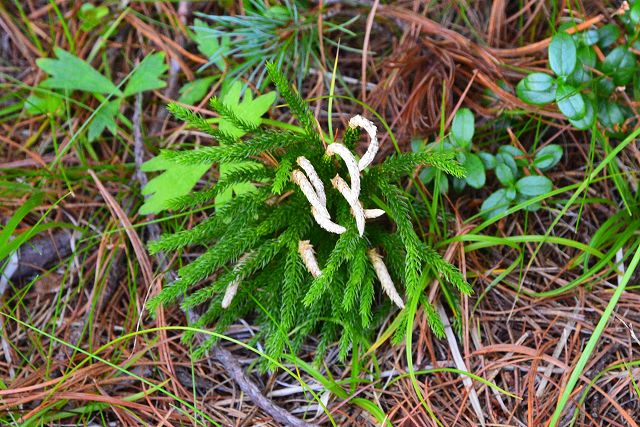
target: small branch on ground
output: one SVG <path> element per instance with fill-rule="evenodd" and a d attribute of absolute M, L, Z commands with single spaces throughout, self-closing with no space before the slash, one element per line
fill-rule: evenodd
<path fill-rule="evenodd" d="M 306 422 L 294 416 L 282 408 L 276 405 L 269 399 L 262 394 L 258 388 L 244 373 L 236 358 L 219 343 L 212 348 L 211 353 L 212 357 L 219 361 L 225 370 L 238 385 L 243 392 L 259 407 L 273 418 L 277 422 L 284 425 L 294 427 L 311 427 L 316 425 Z"/>

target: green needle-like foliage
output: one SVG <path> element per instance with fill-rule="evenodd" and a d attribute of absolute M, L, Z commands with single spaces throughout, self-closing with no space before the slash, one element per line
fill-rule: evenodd
<path fill-rule="evenodd" d="M 378 277 L 368 251 L 375 249 L 381 256 L 403 301 L 419 301 L 425 308 L 430 326 L 438 337 L 445 331 L 437 313 L 424 296 L 424 274 L 441 279 L 444 286 L 469 294 L 472 290 L 459 271 L 418 237 L 411 220 L 409 202 L 399 182 L 421 165 L 428 165 L 458 177 L 464 176 L 464 170 L 449 154 L 429 151 L 394 155 L 362 171 L 360 200 L 367 209 L 383 205 L 387 215 L 367 222 L 364 236 L 359 236 L 347 200 L 329 184 L 335 175 L 349 176 L 344 163 L 338 159 L 325 156 L 317 122 L 304 101 L 275 66 L 267 64 L 268 74 L 302 126 L 300 132 L 256 129 L 236 115 L 217 98 L 210 103 L 219 114 L 247 133 L 242 139 L 235 139 L 213 128 L 200 116 L 177 105 L 168 108 L 179 119 L 216 139 L 221 144 L 190 151 L 164 151 L 161 155 L 186 165 L 249 160 L 261 162 L 233 171 L 212 187 L 174 200 L 173 208 L 184 209 L 211 203 L 218 193 L 237 183 L 255 182 L 258 191 L 240 194 L 215 210 L 212 215 L 190 229 L 163 236 L 149 245 L 151 252 L 175 251 L 192 245 L 205 248 L 200 256 L 179 270 L 178 278 L 149 302 L 152 312 L 161 304 L 179 303 L 183 309 L 203 312 L 195 327 L 213 327 L 220 333 L 241 316 L 254 316 L 265 351 L 277 361 L 287 352 L 297 352 L 308 334 L 319 333 L 318 356 L 337 339 L 341 358 L 345 358 L 351 346 L 366 342 L 376 322 L 392 305 L 380 291 Z M 308 201 L 291 178 L 298 156 L 305 156 L 315 167 L 326 189 L 327 208 L 338 223 L 348 230 L 340 235 L 328 233 L 314 221 Z M 314 278 L 307 269 L 299 252 L 299 242 L 308 240 L 313 247 L 322 273 Z M 358 129 L 347 129 L 342 142 L 351 149 L 361 137 Z M 222 303 L 227 288 L 237 283 L 237 293 L 225 309 Z M 212 338 L 198 349 L 200 355 L 215 342 Z M 187 333 L 186 340 L 195 334 Z"/>

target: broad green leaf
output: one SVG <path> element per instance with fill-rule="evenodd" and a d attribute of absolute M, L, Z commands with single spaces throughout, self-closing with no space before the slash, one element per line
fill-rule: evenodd
<path fill-rule="evenodd" d="M 545 194 L 551 191 L 553 187 L 552 182 L 548 178 L 544 176 L 539 176 L 534 175 L 530 176 L 526 176 L 518 180 L 516 184 L 516 188 L 518 193 L 530 198 Z"/>
<path fill-rule="evenodd" d="M 625 119 L 624 114 L 621 108 L 617 103 L 607 100 L 599 101 L 597 117 L 599 122 L 606 128 L 613 129 L 615 125 L 619 125 L 623 123 Z"/>
<path fill-rule="evenodd" d="M 466 187 L 467 183 L 466 179 L 462 179 L 456 178 L 455 177 L 452 179 L 454 191 L 458 193 L 462 191 Z"/>
<path fill-rule="evenodd" d="M 637 25 L 640 24 L 640 2 L 636 1 L 628 12 L 629 18 L 633 24 Z"/>
<path fill-rule="evenodd" d="M 109 129 L 114 136 L 117 130 L 116 117 L 118 113 L 122 99 L 119 98 L 100 105 L 100 106 L 89 125 L 87 139 L 91 142 L 101 135 L 105 128 Z"/>
<path fill-rule="evenodd" d="M 579 86 L 590 81 L 592 78 L 592 70 L 596 64 L 596 55 L 594 49 L 588 46 L 579 46 L 577 52 L 578 64 L 568 80 L 569 83 L 575 86 Z"/>
<path fill-rule="evenodd" d="M 506 196 L 507 190 L 503 189 L 500 189 L 489 196 L 483 203 L 481 207 L 481 213 L 483 217 L 487 219 L 501 214 L 505 212 L 509 207 L 510 203 Z"/>
<path fill-rule="evenodd" d="M 139 210 L 139 213 L 143 215 L 158 213 L 169 208 L 169 202 L 173 199 L 188 194 L 198 181 L 212 165 L 185 165 L 179 164 L 165 158 L 158 156 L 142 164 L 141 170 L 146 172 L 155 171 L 164 171 L 149 181 L 142 190 L 143 195 L 149 196 Z"/>
<path fill-rule="evenodd" d="M 587 46 L 591 46 L 597 43 L 599 39 L 599 34 L 598 30 L 594 29 L 590 29 L 574 35 L 574 37 L 578 37 L 580 40 L 580 42 Z"/>
<path fill-rule="evenodd" d="M 577 58 L 576 53 L 576 46 L 572 37 L 568 34 L 564 32 L 560 32 L 553 37 L 549 46 L 548 52 L 550 68 L 560 77 L 567 77 L 572 73 L 576 66 L 576 62 Z"/>
<path fill-rule="evenodd" d="M 179 90 L 180 96 L 178 102 L 189 105 L 197 104 L 209 91 L 213 82 L 217 78 L 214 76 L 210 76 L 208 77 L 200 78 L 186 84 Z"/>
<path fill-rule="evenodd" d="M 534 202 L 536 203 L 532 203 L 526 206 L 525 209 L 526 210 L 530 212 L 534 212 L 540 209 L 541 205 L 541 203 L 539 202 Z"/>
<path fill-rule="evenodd" d="M 595 87 L 595 92 L 598 97 L 605 98 L 609 97 L 615 89 L 615 85 L 612 79 L 608 77 L 604 76 L 598 76 Z"/>
<path fill-rule="evenodd" d="M 91 65 L 72 54 L 60 48 L 55 48 L 54 52 L 57 58 L 40 58 L 36 60 L 37 65 L 51 77 L 41 83 L 42 87 L 70 90 L 78 90 L 95 93 L 107 94 L 113 94 L 120 97 L 123 93 L 107 78 L 94 69 Z"/>
<path fill-rule="evenodd" d="M 228 37 L 222 37 L 220 40 L 213 29 L 206 24 L 207 23 L 197 18 L 194 20 L 193 33 L 192 39 L 196 42 L 198 50 L 210 60 L 220 71 L 224 71 L 226 66 L 224 58 L 227 56 L 230 42 Z"/>
<path fill-rule="evenodd" d="M 599 36 L 598 45 L 603 48 L 609 47 L 609 46 L 613 45 L 620 36 L 620 30 L 617 25 L 613 24 L 606 24 L 598 30 Z"/>
<path fill-rule="evenodd" d="M 496 157 L 496 174 L 501 182 L 506 185 L 511 184 L 518 176 L 518 168 L 515 158 L 509 153 L 505 151 L 499 153 Z M 502 166 L 500 172 L 497 172 L 501 164 Z M 506 167 L 508 171 L 506 171 L 502 168 Z M 500 178 L 501 175 L 504 178 Z"/>
<path fill-rule="evenodd" d="M 484 165 L 486 170 L 492 170 L 495 168 L 496 164 L 496 160 L 495 156 L 489 153 L 485 152 L 479 152 L 478 155 L 482 161 Z"/>
<path fill-rule="evenodd" d="M 526 211 L 533 212 L 539 210 L 541 206 L 541 202 L 535 202 L 534 203 L 526 204 L 528 205 L 524 208 Z M 528 201 L 531 197 L 520 194 L 518 194 L 515 203 L 519 204 Z"/>
<path fill-rule="evenodd" d="M 427 184 L 433 181 L 434 183 L 434 188 L 437 184 L 438 189 L 441 194 L 444 194 L 448 192 L 449 184 L 447 177 L 444 173 L 440 173 L 439 178 L 437 182 L 433 179 L 438 175 L 438 170 L 435 168 L 427 167 L 422 169 L 419 175 L 419 177 L 423 183 Z"/>
<path fill-rule="evenodd" d="M 424 140 L 416 138 L 415 138 L 411 140 L 411 146 L 412 152 L 416 153 L 425 150 L 425 144 Z"/>
<path fill-rule="evenodd" d="M 463 152 L 458 152 L 456 155 L 456 161 L 457 159 L 458 163 L 463 164 L 466 162 L 467 157 L 467 153 Z"/>
<path fill-rule="evenodd" d="M 105 17 L 109 15 L 109 10 L 107 6 L 102 5 L 97 7 L 90 3 L 84 3 L 81 7 L 78 14 L 81 23 L 80 28 L 82 31 L 87 32 L 91 30 L 100 24 Z"/>
<path fill-rule="evenodd" d="M 498 148 L 498 153 L 507 153 L 513 157 L 515 160 L 515 158 L 524 157 L 524 152 L 518 148 L 511 145 L 503 145 Z"/>
<path fill-rule="evenodd" d="M 529 104 L 536 105 L 544 105 L 550 103 L 555 99 L 556 89 L 556 83 L 552 76 L 544 73 L 531 73 L 519 82 L 516 88 L 516 92 L 518 97 Z"/>
<path fill-rule="evenodd" d="M 507 164 L 503 163 L 497 163 L 495 171 L 496 176 L 501 183 L 506 186 L 514 184 L 515 179 L 514 175 L 511 169 Z"/>
<path fill-rule="evenodd" d="M 549 74 L 537 72 L 538 73 L 532 73 L 525 77 L 524 82 L 525 88 L 534 91 L 548 91 L 554 87 L 555 83 L 555 79 L 551 76 Z"/>
<path fill-rule="evenodd" d="M 250 90 L 247 88 L 240 100 L 243 87 L 241 82 L 235 81 L 222 98 L 222 102 L 238 116 L 247 122 L 258 126 L 261 122 L 261 118 L 269 109 L 276 99 L 276 92 L 271 92 L 261 95 L 254 99 Z M 242 136 L 245 132 L 237 128 L 228 120 L 221 118 L 219 129 L 224 132 L 229 134 L 234 137 L 238 138 Z"/>
<path fill-rule="evenodd" d="M 62 98 L 54 93 L 40 93 L 34 92 L 24 102 L 24 107 L 26 112 L 34 115 L 45 114 L 49 114 L 57 116 L 62 113 L 64 104 Z"/>
<path fill-rule="evenodd" d="M 597 57 L 595 51 L 592 47 L 588 46 L 580 46 L 577 50 L 577 57 L 580 64 L 585 65 L 592 68 L 596 66 L 597 61 Z"/>
<path fill-rule="evenodd" d="M 596 117 L 594 105 L 592 100 L 586 99 L 585 104 L 586 112 L 584 117 L 578 120 L 569 119 L 569 121 L 576 129 L 583 130 L 589 129 L 592 127 Z"/>
<path fill-rule="evenodd" d="M 584 99 L 581 93 L 575 87 L 560 84 L 556 93 L 556 100 L 559 110 L 569 119 L 578 120 L 584 117 L 586 113 L 586 107 Z"/>
<path fill-rule="evenodd" d="M 637 67 L 635 55 L 629 51 L 626 47 L 620 46 L 611 51 L 606 57 L 602 65 L 602 71 L 607 75 L 613 78 L 614 85 L 623 86 L 629 83 L 632 79 Z"/>
<path fill-rule="evenodd" d="M 457 143 L 457 145 L 463 148 L 468 148 L 470 145 L 474 134 L 475 124 L 473 113 L 467 108 L 461 108 L 456 113 L 453 120 L 451 131 L 453 141 Z"/>
<path fill-rule="evenodd" d="M 223 97 L 222 102 L 238 116 L 242 118 L 244 121 L 258 126 L 261 122 L 261 118 L 270 108 L 276 98 L 276 93 L 272 92 L 253 98 L 251 91 L 247 87 L 241 101 L 241 94 L 243 87 L 242 83 L 235 81 Z M 255 185 L 248 183 L 242 183 L 231 187 L 217 196 L 215 200 L 216 205 L 219 206 L 229 201 L 231 197 L 251 191 L 255 191 Z M 239 138 L 245 134 L 243 130 L 238 128 L 230 121 L 222 117 L 218 129 L 234 137 Z M 221 179 L 231 172 L 239 168 L 253 163 L 252 161 L 243 162 L 221 163 L 219 168 L 220 178 Z"/>
<path fill-rule="evenodd" d="M 425 167 L 420 171 L 419 176 L 420 180 L 424 183 L 427 184 L 431 182 L 434 178 L 436 174 L 437 169 L 430 167 Z"/>
<path fill-rule="evenodd" d="M 481 159 L 476 155 L 472 153 L 468 153 L 465 160 L 464 167 L 467 172 L 466 182 L 472 187 L 477 189 L 481 188 L 485 185 L 486 179 L 485 170 L 484 165 Z"/>
<path fill-rule="evenodd" d="M 130 77 L 128 81 L 124 92 L 124 96 L 129 96 L 138 93 L 165 87 L 166 83 L 159 78 L 167 71 L 168 67 L 165 62 L 165 52 L 158 52 L 153 54 L 146 56 Z"/>
<path fill-rule="evenodd" d="M 535 153 L 533 164 L 539 169 L 544 171 L 549 169 L 553 167 L 558 164 L 561 159 L 563 154 L 563 150 L 561 146 L 556 144 L 550 144 L 543 147 Z"/>

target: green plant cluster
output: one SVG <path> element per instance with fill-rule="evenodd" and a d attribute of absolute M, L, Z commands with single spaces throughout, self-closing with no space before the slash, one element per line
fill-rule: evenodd
<path fill-rule="evenodd" d="M 204 20 L 196 20 L 194 27 L 194 38 L 201 52 L 209 58 L 209 64 L 215 64 L 220 70 L 226 70 L 226 78 L 232 80 L 241 76 L 259 88 L 263 88 L 267 62 L 272 62 L 278 65 L 285 75 L 292 76 L 300 88 L 312 65 L 322 69 L 320 60 L 322 44 L 337 46 L 336 40 L 356 35 L 347 28 L 357 20 L 358 15 L 339 24 L 327 19 L 323 19 L 322 34 L 319 35 L 318 14 L 325 12 L 320 8 L 309 8 L 306 2 L 291 0 L 285 0 L 276 4 L 253 0 L 243 2 L 244 14 L 236 16 L 224 15 L 200 15 Z M 350 49 L 343 44 L 341 49 Z"/>
<path fill-rule="evenodd" d="M 559 28 L 557 34 L 552 37 L 548 50 L 548 60 L 550 69 L 553 75 L 540 72 L 531 73 L 518 83 L 516 91 L 519 98 L 532 105 L 544 105 L 555 103 L 560 111 L 575 128 L 582 130 L 590 129 L 597 124 L 612 134 L 623 134 L 625 127 L 637 122 L 633 112 L 628 106 L 628 99 L 640 100 L 640 74 L 638 70 L 638 59 L 636 53 L 640 47 L 640 2 L 632 0 L 630 9 L 618 17 L 620 25 L 612 23 L 571 35 L 565 32 L 576 24 L 567 23 Z"/>
<path fill-rule="evenodd" d="M 486 171 L 495 168 L 495 157 L 490 153 L 483 151 L 476 152 L 472 142 L 475 131 L 475 120 L 472 112 L 467 108 L 460 108 L 455 114 L 449 135 L 440 142 L 426 144 L 421 140 L 412 140 L 412 151 L 417 152 L 428 150 L 454 153 L 458 162 L 463 165 L 467 173 L 464 178 L 452 177 L 453 187 L 456 191 L 461 191 L 468 185 L 473 188 L 478 189 L 484 187 L 486 180 Z M 419 175 L 422 181 L 427 184 L 437 179 L 438 188 L 443 195 L 449 191 L 449 180 L 447 176 L 439 173 L 435 168 L 427 167 L 422 170 Z"/>
<path fill-rule="evenodd" d="M 165 52 L 159 52 L 148 55 L 140 62 L 126 78 L 116 85 L 111 78 L 102 74 L 87 61 L 83 60 L 76 55 L 57 47 L 53 50 L 57 58 L 39 58 L 35 63 L 49 76 L 34 89 L 34 93 L 25 100 L 25 110 L 31 114 L 49 114 L 53 116 L 60 116 L 64 114 L 68 94 L 77 91 L 89 94 L 101 103 L 92 114 L 87 129 L 87 138 L 90 143 L 97 138 L 107 129 L 113 134 L 117 133 L 117 119 L 130 126 L 130 122 L 120 112 L 124 99 L 142 92 L 158 89 L 166 86 L 163 76 L 168 68 L 165 62 Z M 90 8 L 82 8 L 92 26 L 104 12 Z M 83 102 L 78 104 L 84 106 Z"/>
<path fill-rule="evenodd" d="M 481 207 L 482 215 L 487 219 L 504 213 L 512 205 L 530 201 L 524 208 L 529 211 L 537 211 L 540 207 L 540 202 L 530 200 L 552 191 L 553 185 L 552 181 L 541 173 L 552 168 L 559 163 L 563 154 L 562 146 L 554 144 L 549 144 L 540 148 L 531 156 L 518 148 L 510 145 L 501 146 L 495 158 L 495 175 L 503 187 L 494 192 L 486 198 Z"/>
<path fill-rule="evenodd" d="M 217 140 L 221 144 L 189 151 L 163 151 L 161 157 L 185 165 L 253 161 L 229 172 L 214 185 L 173 200 L 171 208 L 188 209 L 209 202 L 225 190 L 240 183 L 253 183 L 257 189 L 234 196 L 207 218 L 192 228 L 165 235 L 149 244 L 152 252 L 179 250 L 188 246 L 203 247 L 205 252 L 179 270 L 178 278 L 149 303 L 152 311 L 160 305 L 179 302 L 184 311 L 199 310 L 203 314 L 194 326 L 202 328 L 212 325 L 222 334 L 229 325 L 244 316 L 255 316 L 254 324 L 259 325 L 257 339 L 263 342 L 266 353 L 278 361 L 288 352 L 297 353 L 309 333 L 316 332 L 320 338 L 317 355 L 321 356 L 329 344 L 339 340 L 340 357 L 345 358 L 350 348 L 365 345 L 373 328 L 392 306 L 385 298 L 376 304 L 376 273 L 366 252 L 373 247 L 381 254 L 397 287 L 407 303 L 422 304 L 435 335 L 444 336 L 443 324 L 435 309 L 423 295 L 428 279 L 439 278 L 441 284 L 469 294 L 472 290 L 460 272 L 417 236 L 411 221 L 410 204 L 398 181 L 422 165 L 429 164 L 462 179 L 465 170 L 455 161 L 453 154 L 430 151 L 396 154 L 363 171 L 360 200 L 364 206 L 383 208 L 387 216 L 367 222 L 363 238 L 358 234 L 348 203 L 336 190 L 328 189 L 326 196 L 328 208 L 337 222 L 348 229 L 343 235 L 330 234 L 315 223 L 307 199 L 290 179 L 298 157 L 305 156 L 315 167 L 322 181 L 327 184 L 337 173 L 346 178 L 347 170 L 343 163 L 325 155 L 322 134 L 306 104 L 275 65 L 268 63 L 269 76 L 301 125 L 298 131 L 262 129 L 254 122 L 248 122 L 215 97 L 210 103 L 220 115 L 244 131 L 240 137 L 227 133 L 186 108 L 173 104 L 168 107 L 176 117 Z M 299 253 L 299 242 L 308 240 L 313 244 L 322 274 L 315 278 L 307 271 Z M 221 305 L 226 288 L 234 281 L 239 281 L 238 292 L 227 309 Z M 353 150 L 360 137 L 358 129 L 347 129 L 341 143 Z M 214 343 L 214 338 L 198 348 L 196 355 L 200 355 Z M 187 332 L 184 339 L 189 340 L 195 335 Z"/>
<path fill-rule="evenodd" d="M 452 177 L 454 191 L 462 191 L 467 185 L 478 190 L 486 185 L 487 178 L 486 171 L 493 170 L 502 187 L 486 198 L 481 207 L 481 213 L 486 219 L 503 213 L 515 203 L 527 202 L 552 190 L 553 184 L 543 173 L 557 165 L 563 156 L 563 148 L 558 144 L 549 144 L 540 148 L 534 154 L 528 154 L 516 147 L 509 145 L 500 146 L 496 155 L 477 149 L 472 143 L 475 130 L 475 120 L 472 112 L 467 108 L 461 108 L 456 113 L 453 119 L 450 132 L 441 142 L 435 142 L 425 145 L 423 141 L 415 140 L 411 144 L 414 152 L 429 150 L 446 153 L 452 153 L 465 168 L 467 174 L 465 178 Z M 426 167 L 419 174 L 420 179 L 426 184 L 434 182 L 441 193 L 445 194 L 449 189 L 449 178 L 432 167 Z M 533 201 L 525 205 L 525 210 L 534 211 L 540 208 L 540 202 Z"/>

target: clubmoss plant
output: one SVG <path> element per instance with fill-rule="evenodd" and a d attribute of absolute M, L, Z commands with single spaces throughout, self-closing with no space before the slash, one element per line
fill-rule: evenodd
<path fill-rule="evenodd" d="M 394 305 L 403 308 L 406 301 L 419 299 L 425 307 L 429 322 L 437 336 L 443 336 L 442 323 L 435 310 L 422 295 L 426 281 L 420 280 L 422 272 L 437 275 L 445 286 L 452 286 L 469 295 L 471 288 L 457 269 L 444 260 L 415 233 L 406 196 L 399 182 L 419 165 L 428 164 L 456 177 L 463 177 L 465 172 L 450 153 L 428 152 L 395 154 L 373 165 L 378 143 L 374 124 L 360 116 L 353 117 L 341 140 L 325 146 L 318 124 L 306 104 L 274 64 L 267 64 L 269 76 L 301 125 L 299 131 L 261 129 L 237 116 L 216 97 L 209 103 L 217 112 L 246 132 L 245 136 L 235 139 L 213 127 L 200 116 L 174 103 L 168 108 L 176 117 L 219 141 L 220 145 L 189 151 L 163 151 L 161 155 L 186 165 L 195 165 L 252 159 L 258 161 L 230 173 L 211 187 L 174 200 L 172 208 L 185 209 L 211 201 L 224 189 L 241 182 L 255 183 L 257 191 L 237 195 L 191 229 L 165 235 L 150 244 L 151 252 L 173 251 L 189 246 L 204 247 L 203 254 L 179 270 L 178 278 L 149 303 L 152 311 L 161 304 L 180 303 L 184 310 L 201 310 L 202 315 L 194 326 L 202 328 L 212 326 L 221 333 L 238 318 L 249 316 L 260 327 L 258 337 L 268 355 L 279 361 L 287 351 L 297 352 L 310 333 L 319 333 L 318 355 L 322 355 L 327 345 L 339 339 L 340 357 L 345 358 L 351 346 L 365 344 L 377 319 Z M 360 137 L 360 127 L 369 134 L 370 146 L 358 161 L 352 152 Z M 375 304 L 377 283 L 388 296 Z M 196 355 L 200 355 L 216 341 L 211 340 L 199 347 Z M 187 341 L 194 336 L 186 333 Z"/>

